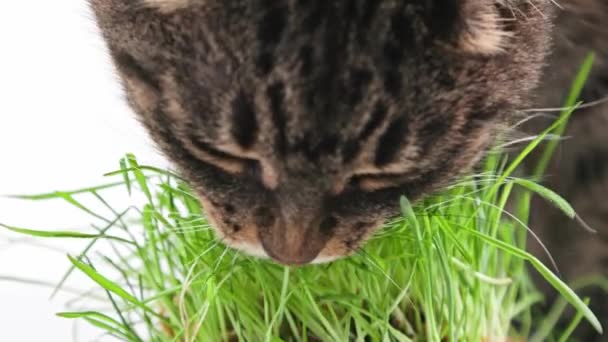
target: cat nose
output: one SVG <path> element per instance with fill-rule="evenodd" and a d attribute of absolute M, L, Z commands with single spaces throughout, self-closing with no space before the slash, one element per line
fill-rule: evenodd
<path fill-rule="evenodd" d="M 278 220 L 277 224 L 270 227 L 259 227 L 258 233 L 262 246 L 268 255 L 278 262 L 287 265 L 304 265 L 309 263 L 316 259 L 332 236 L 326 231 L 322 229 L 322 220 L 314 220 L 312 224 L 304 225 L 300 222 L 280 222 L 284 220 Z"/>
<path fill-rule="evenodd" d="M 282 264 L 296 266 L 309 264 L 318 256 L 324 246 L 324 245 L 315 244 L 310 244 L 305 241 L 298 245 L 287 245 L 280 242 L 278 243 L 269 241 L 270 239 L 262 239 L 262 245 L 267 254 L 276 261 Z"/>

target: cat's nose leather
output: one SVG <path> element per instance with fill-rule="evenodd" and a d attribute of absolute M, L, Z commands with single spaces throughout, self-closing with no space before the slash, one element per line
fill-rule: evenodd
<path fill-rule="evenodd" d="M 288 265 L 303 265 L 312 262 L 320 253 L 324 248 L 331 237 L 325 232 L 321 230 L 316 222 L 307 227 L 300 222 L 287 225 L 280 223 L 271 227 L 267 227 L 259 229 L 259 237 L 263 248 L 269 256 L 280 263 Z"/>
<path fill-rule="evenodd" d="M 291 247 L 284 248 L 279 245 L 268 245 L 263 243 L 263 246 L 267 254 L 273 259 L 282 264 L 295 266 L 308 264 L 314 260 L 319 254 L 322 248 L 315 249 L 305 248 L 307 247 L 299 248 L 289 248 Z"/>

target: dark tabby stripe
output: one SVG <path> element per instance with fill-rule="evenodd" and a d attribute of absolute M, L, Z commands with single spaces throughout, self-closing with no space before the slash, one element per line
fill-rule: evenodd
<path fill-rule="evenodd" d="M 344 163 L 348 163 L 352 161 L 359 154 L 361 147 L 361 142 L 357 140 L 353 139 L 351 139 L 344 143 L 343 147 L 342 148 L 342 158 Z"/>
<path fill-rule="evenodd" d="M 301 12 L 307 9 L 311 8 L 309 13 L 305 14 L 302 27 L 304 33 L 309 34 L 314 34 L 319 28 L 323 22 L 323 15 L 326 10 L 328 6 L 331 6 L 331 2 L 327 1 L 320 1 L 300 0 L 298 3 L 298 11 Z"/>
<path fill-rule="evenodd" d="M 310 75 L 313 71 L 314 55 L 314 48 L 309 45 L 304 45 L 306 46 L 301 47 L 299 52 L 300 68 L 300 73 L 301 77 L 306 77 Z"/>
<path fill-rule="evenodd" d="M 355 67 L 351 68 L 348 74 L 346 83 L 344 85 L 344 94 L 345 100 L 349 106 L 354 107 L 361 102 L 364 96 L 369 85 L 373 78 L 373 73 L 369 70 Z"/>
<path fill-rule="evenodd" d="M 258 126 L 255 109 L 253 104 L 246 94 L 241 90 L 233 101 L 232 116 L 231 134 L 240 146 L 245 149 L 250 148 L 255 143 L 258 132 Z"/>
<path fill-rule="evenodd" d="M 379 7 L 381 1 L 377 0 L 364 0 L 362 6 L 361 15 L 359 25 L 360 32 L 362 33 L 367 31 L 371 25 L 375 17 Z M 362 34 L 360 37 L 364 37 Z"/>
<path fill-rule="evenodd" d="M 416 38 L 416 34 L 412 26 L 412 22 L 407 16 L 405 12 L 404 4 L 395 9 L 396 12 L 391 16 L 389 28 L 383 48 L 383 55 L 388 64 L 383 73 L 384 83 L 384 88 L 391 96 L 396 97 L 400 95 L 402 88 L 403 76 L 398 67 L 401 63 L 407 51 L 411 49 L 415 43 Z"/>
<path fill-rule="evenodd" d="M 274 66 L 274 56 L 272 53 L 268 52 L 262 52 L 256 57 L 256 61 L 255 61 L 258 72 L 262 75 L 266 75 L 270 73 Z"/>
<path fill-rule="evenodd" d="M 331 233 L 336 227 L 339 223 L 338 219 L 334 216 L 326 216 L 321 222 L 319 226 L 319 230 L 323 233 Z"/>
<path fill-rule="evenodd" d="M 369 119 L 358 136 L 347 141 L 342 148 L 342 155 L 343 161 L 347 163 L 352 161 L 359 154 L 361 147 L 375 130 L 379 127 L 386 117 L 388 111 L 386 105 L 379 101 L 378 100 L 371 114 Z"/>
<path fill-rule="evenodd" d="M 412 27 L 412 22 L 406 15 L 404 5 L 403 4 L 394 10 L 396 11 L 390 19 L 390 25 L 384 48 L 384 56 L 389 63 L 393 65 L 398 65 L 401 61 L 408 49 L 414 45 L 416 38 L 416 34 Z"/>
<path fill-rule="evenodd" d="M 364 127 L 358 139 L 361 141 L 368 139 L 371 134 L 379 127 L 386 117 L 388 110 L 386 106 L 383 102 L 378 101 L 375 105 L 374 109 L 369 120 Z"/>
<path fill-rule="evenodd" d="M 272 118 L 272 120 L 276 129 L 276 133 L 275 142 L 277 150 L 281 156 L 285 155 L 287 147 L 286 128 L 286 115 L 284 105 L 285 95 L 284 84 L 281 82 L 277 82 L 267 87 L 267 95 L 269 99 Z"/>
<path fill-rule="evenodd" d="M 336 77 L 342 70 L 342 65 L 343 61 L 341 52 L 345 50 L 346 43 L 345 38 L 348 34 L 348 29 L 349 21 L 340 19 L 339 3 L 332 1 L 326 1 L 331 4 L 327 9 L 325 27 L 325 34 L 323 44 L 323 64 L 319 79 L 321 87 L 317 88 L 317 95 L 316 100 L 321 106 L 317 111 L 317 118 L 320 122 L 333 119 L 336 115 L 333 103 L 335 92 L 335 85 Z"/>
<path fill-rule="evenodd" d="M 123 73 L 140 81 L 157 90 L 161 89 L 160 88 L 159 83 L 154 74 L 154 73 L 147 70 L 139 63 L 135 59 L 134 57 L 127 53 L 123 52 L 114 52 L 113 55 L 117 66 Z"/>
<path fill-rule="evenodd" d="M 460 7 L 462 4 L 462 0 L 435 0 L 427 2 L 426 15 L 425 21 L 430 27 L 434 39 L 452 39 L 458 36 L 464 26 L 463 19 L 461 14 Z"/>
<path fill-rule="evenodd" d="M 289 14 L 285 1 L 267 0 L 260 2 L 260 7 L 266 12 L 260 19 L 257 34 L 260 46 L 260 52 L 256 59 L 256 65 L 259 72 L 263 75 L 268 74 L 274 66 L 275 60 L 274 52 L 276 45 L 280 42 L 288 23 Z"/>
<path fill-rule="evenodd" d="M 379 167 L 387 165 L 394 160 L 398 153 L 400 151 L 406 136 L 408 128 L 408 122 L 406 117 L 401 117 L 390 124 L 390 125 L 380 138 L 376 149 L 375 160 L 375 165 Z"/>
<path fill-rule="evenodd" d="M 418 138 L 415 140 L 419 141 L 421 149 L 423 154 L 425 154 L 431 149 L 432 145 L 436 143 L 438 139 L 448 133 L 453 121 L 453 117 L 446 115 L 435 115 L 425 122 L 421 128 L 417 130 Z"/>
<path fill-rule="evenodd" d="M 395 69 L 391 69 L 384 72 L 384 81 L 383 85 L 385 90 L 393 97 L 398 97 L 401 92 L 402 88 L 403 78 L 402 74 L 399 70 Z"/>

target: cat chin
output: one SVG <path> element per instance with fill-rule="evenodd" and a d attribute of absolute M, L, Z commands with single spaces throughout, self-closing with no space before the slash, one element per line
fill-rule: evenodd
<path fill-rule="evenodd" d="M 229 247 L 249 255 L 260 258 L 264 259 L 268 259 L 270 258 L 264 250 L 261 245 L 259 245 L 243 241 L 231 241 L 228 245 Z"/>
<path fill-rule="evenodd" d="M 313 264 L 322 264 L 332 262 L 342 258 L 344 256 L 333 256 L 321 255 L 319 256 L 310 263 Z"/>

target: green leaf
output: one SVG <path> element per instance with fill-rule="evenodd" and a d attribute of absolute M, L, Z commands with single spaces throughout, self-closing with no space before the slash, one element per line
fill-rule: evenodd
<path fill-rule="evenodd" d="M 131 195 L 132 193 L 132 189 L 131 182 L 127 169 L 127 159 L 125 158 L 121 158 L 120 163 L 120 169 L 119 173 L 121 173 L 123 177 L 123 179 L 127 188 L 128 194 Z"/>
<path fill-rule="evenodd" d="M 9 195 L 4 197 L 16 199 L 38 201 L 42 200 L 59 199 L 63 198 L 66 194 L 70 195 L 74 195 L 93 192 L 113 188 L 124 185 L 124 182 L 115 182 L 94 187 L 84 188 L 76 190 L 68 191 L 55 191 L 50 193 L 46 193 L 29 195 Z"/>
<path fill-rule="evenodd" d="M 564 106 L 564 111 L 561 113 L 560 118 L 564 118 L 565 120 L 560 119 L 552 130 L 555 135 L 562 136 L 566 130 L 568 119 L 577 107 L 577 103 L 584 88 L 584 86 L 591 72 L 594 63 L 595 55 L 591 52 L 585 59 L 579 70 L 570 90 L 569 94 Z M 544 174 L 552 158 L 559 143 L 559 140 L 553 140 L 548 143 L 541 156 L 533 172 L 534 177 L 539 177 Z"/>
<path fill-rule="evenodd" d="M 536 258 L 531 255 L 529 261 L 534 267 L 562 296 L 567 301 L 579 312 L 584 316 L 587 320 L 600 334 L 603 333 L 603 329 L 599 320 L 584 301 L 565 283 L 553 273 L 541 262 Z"/>
<path fill-rule="evenodd" d="M 90 239 L 103 238 L 113 240 L 125 243 L 132 244 L 132 242 L 128 240 L 119 237 L 106 235 L 102 234 L 92 234 L 70 231 L 46 231 L 21 228 L 16 227 L 7 225 L 0 223 L 0 227 L 2 227 L 6 229 L 20 234 L 27 235 L 35 237 L 47 238 Z"/>
<path fill-rule="evenodd" d="M 0 227 L 7 229 L 16 233 L 37 237 L 50 238 L 66 238 L 87 239 L 96 238 L 100 236 L 97 234 L 89 234 L 77 232 L 69 231 L 46 231 L 36 230 L 21 228 L 10 226 L 0 223 Z"/>
<path fill-rule="evenodd" d="M 583 317 L 581 311 L 577 312 L 575 316 L 566 329 L 560 337 L 558 341 L 559 342 L 566 342 L 570 340 L 570 337 L 574 331 L 579 325 Z M 588 305 L 590 301 L 588 297 L 584 299 L 584 304 Z"/>
<path fill-rule="evenodd" d="M 182 180 L 183 178 L 178 174 L 168 170 L 166 170 L 151 166 L 138 164 L 138 167 L 126 167 L 119 170 L 111 171 L 104 174 L 104 176 L 108 177 L 112 176 L 121 175 L 125 172 L 131 172 L 137 169 L 144 171 L 149 171 L 157 174 L 163 176 L 168 176 L 173 178 Z M 133 156 L 133 154 L 128 154 L 128 156 Z"/>
<path fill-rule="evenodd" d="M 573 207 L 563 198 L 555 192 L 539 184 L 529 180 L 523 179 L 514 179 L 513 182 L 517 184 L 526 188 L 542 197 L 554 205 L 570 218 L 575 218 L 576 213 Z"/>
<path fill-rule="evenodd" d="M 419 228 L 419 222 L 415 212 L 411 203 L 405 196 L 401 196 L 400 201 L 400 207 L 402 216 L 406 219 L 407 222 L 417 229 Z"/>
<path fill-rule="evenodd" d="M 153 204 L 152 194 L 147 183 L 146 177 L 139 166 L 136 157 L 132 154 L 127 154 L 127 158 L 129 165 L 132 169 L 132 172 L 135 177 L 137 182 L 141 189 L 144 193 L 150 204 Z"/>
<path fill-rule="evenodd" d="M 94 268 L 89 265 L 84 263 L 69 255 L 68 257 L 72 264 L 78 269 L 84 273 L 103 288 L 115 294 L 130 303 L 135 304 L 139 306 L 142 305 L 138 299 L 126 291 L 117 284 L 97 272 Z"/>
<path fill-rule="evenodd" d="M 526 260 L 542 275 L 544 279 L 552 285 L 562 296 L 567 301 L 579 312 L 581 312 L 583 315 L 596 330 L 601 334 L 603 330 L 601 324 L 596 316 L 578 295 L 565 283 L 553 273 L 539 260 L 531 254 L 516 247 L 482 233 L 472 230 L 466 230 L 470 233 L 490 244 Z"/>
<path fill-rule="evenodd" d="M 85 311 L 83 312 L 61 312 L 56 314 L 58 317 L 70 319 L 87 318 L 94 318 L 107 323 L 118 327 L 121 326 L 121 323 L 114 319 L 104 314 L 99 312 L 89 311 Z"/>
<path fill-rule="evenodd" d="M 121 338 L 126 340 L 131 341 L 135 339 L 133 335 L 119 322 L 112 318 L 104 314 L 97 312 L 89 311 L 84 312 L 65 312 L 56 314 L 58 317 L 70 319 L 84 319 L 92 325 L 105 331 L 116 335 Z"/>

